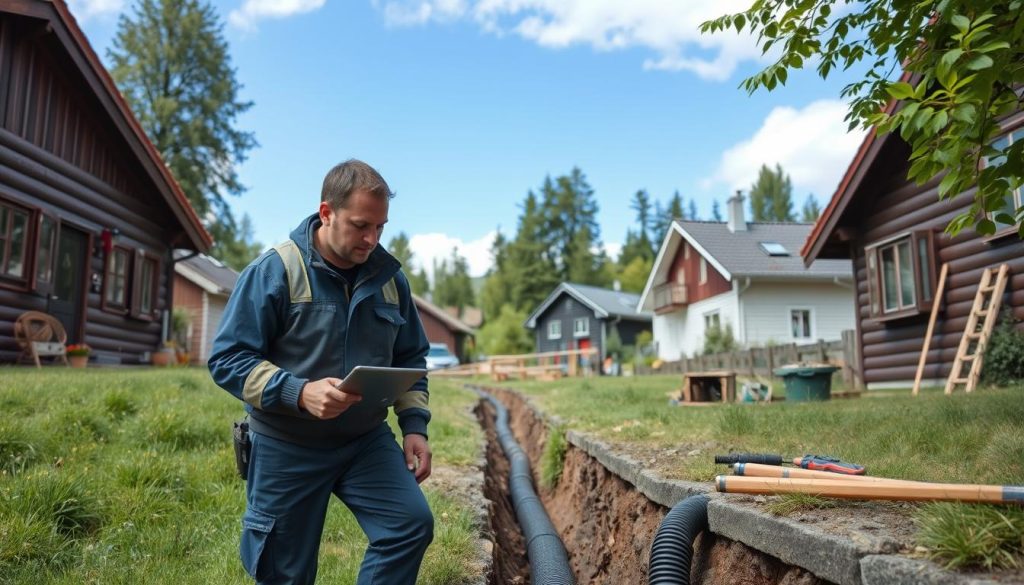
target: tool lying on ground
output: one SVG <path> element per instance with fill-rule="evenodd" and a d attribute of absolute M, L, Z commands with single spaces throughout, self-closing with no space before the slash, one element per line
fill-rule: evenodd
<path fill-rule="evenodd" d="M 863 466 L 845 462 L 833 457 L 817 455 L 807 455 L 790 459 L 774 454 L 735 453 L 726 455 L 715 455 L 715 464 L 751 463 L 755 464 L 780 466 L 784 463 L 788 463 L 806 470 L 822 471 L 850 475 L 864 475 L 866 470 Z"/>
<path fill-rule="evenodd" d="M 804 469 L 752 463 L 736 463 L 732 465 L 736 476 L 775 478 L 810 479 L 845 480 L 878 483 L 909 484 L 919 484 L 923 482 L 905 480 L 899 480 L 873 476 L 844 474 L 839 477 L 833 472 Z"/>
<path fill-rule="evenodd" d="M 1024 486 L 1013 486 L 908 482 L 897 480 L 885 480 L 876 482 L 862 481 L 868 478 L 838 477 L 831 479 L 817 479 L 728 476 L 721 475 L 716 478 L 716 488 L 719 492 L 769 495 L 789 493 L 801 493 L 848 499 L 915 501 L 950 501 L 1024 505 Z"/>

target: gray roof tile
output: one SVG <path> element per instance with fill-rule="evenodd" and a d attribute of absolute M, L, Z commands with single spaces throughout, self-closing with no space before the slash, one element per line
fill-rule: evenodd
<path fill-rule="evenodd" d="M 730 232 L 725 222 L 683 221 L 675 220 L 677 224 L 727 270 L 734 276 L 746 276 L 769 277 L 773 276 L 794 277 L 852 277 L 851 261 L 847 260 L 817 260 L 809 268 L 805 268 L 799 252 L 814 224 L 756 222 L 748 223 L 746 231 Z M 760 246 L 761 242 L 777 242 L 789 251 L 790 256 L 769 256 Z"/>

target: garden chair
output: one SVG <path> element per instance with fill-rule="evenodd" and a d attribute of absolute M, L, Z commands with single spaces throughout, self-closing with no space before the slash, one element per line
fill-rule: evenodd
<path fill-rule="evenodd" d="M 27 311 L 18 317 L 14 325 L 14 336 L 17 343 L 23 349 L 18 357 L 18 363 L 25 359 L 31 359 L 37 367 L 41 367 L 40 357 L 53 357 L 55 363 L 59 360 L 68 365 L 65 346 L 67 339 L 67 334 L 64 327 L 58 319 L 46 313 L 38 311 Z"/>

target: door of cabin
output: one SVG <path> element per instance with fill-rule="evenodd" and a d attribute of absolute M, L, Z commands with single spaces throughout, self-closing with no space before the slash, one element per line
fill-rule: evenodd
<path fill-rule="evenodd" d="M 49 299 L 47 311 L 61 322 L 67 331 L 69 342 L 84 342 L 82 327 L 83 323 L 84 297 L 86 290 L 86 279 L 89 237 L 86 233 L 65 224 L 60 226 L 54 269 L 53 289 Z"/>

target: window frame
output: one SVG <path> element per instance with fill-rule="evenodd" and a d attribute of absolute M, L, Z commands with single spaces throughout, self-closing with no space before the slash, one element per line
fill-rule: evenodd
<path fill-rule="evenodd" d="M 142 249 L 137 249 L 134 254 L 131 283 L 131 295 L 128 303 L 130 316 L 136 319 L 152 321 L 158 313 L 157 309 L 160 267 L 160 261 L 157 256 Z M 149 294 L 149 307 L 147 311 L 143 304 L 144 298 L 143 294 L 145 283 L 143 279 L 143 273 L 147 265 L 152 267 L 149 282 L 150 289 Z"/>
<path fill-rule="evenodd" d="M 703 255 L 700 257 L 699 268 L 699 284 L 703 285 L 707 283 L 708 279 L 708 271 L 707 262 Z"/>
<path fill-rule="evenodd" d="M 561 324 L 561 319 L 556 319 L 548 322 L 547 333 L 547 340 L 562 339 Z"/>
<path fill-rule="evenodd" d="M 132 251 L 125 246 L 114 245 L 109 253 L 105 254 L 103 269 L 103 284 L 101 294 L 101 307 L 104 311 L 121 315 L 128 314 L 131 308 L 130 294 L 133 287 L 133 277 L 132 273 L 133 263 Z M 112 285 L 111 278 L 111 261 L 117 253 L 123 253 L 125 258 L 124 265 L 125 269 L 123 291 L 124 296 L 123 304 L 115 304 L 107 298 Z"/>
<path fill-rule="evenodd" d="M 573 326 L 573 334 L 574 338 L 589 337 L 590 333 L 589 325 L 590 319 L 587 317 L 579 317 L 574 319 Z M 583 328 L 578 327 L 582 322 Z"/>
<path fill-rule="evenodd" d="M 61 221 L 56 215 L 39 210 L 37 214 L 36 227 L 34 242 L 32 285 L 33 290 L 37 293 L 44 296 L 52 294 L 56 273 L 55 263 L 60 239 Z M 50 243 L 49 256 L 46 268 L 49 272 L 49 280 L 44 280 L 39 279 L 43 268 L 39 263 L 42 258 L 43 244 L 41 240 L 43 236 L 43 221 L 49 221 L 53 223 L 52 239 Z"/>
<path fill-rule="evenodd" d="M 935 237 L 933 230 L 916 230 L 901 233 L 872 243 L 864 247 L 865 259 L 869 292 L 869 310 L 870 318 L 877 321 L 883 321 L 907 317 L 930 312 L 937 284 Z M 897 307 L 890 309 L 886 308 L 884 295 L 886 288 L 884 269 L 882 263 L 882 250 L 894 249 L 894 258 L 897 262 L 896 273 L 897 279 L 901 278 L 899 263 L 899 245 L 905 242 L 909 245 L 914 289 L 914 300 L 910 303 L 904 303 L 899 280 L 897 280 Z"/>
<path fill-rule="evenodd" d="M 787 323 L 791 340 L 796 341 L 812 341 L 816 338 L 815 315 L 814 308 L 810 306 L 792 306 L 787 308 L 789 319 Z M 793 321 L 793 314 L 796 312 L 806 312 L 807 318 L 803 323 L 803 329 L 807 330 L 808 336 L 795 336 L 792 329 Z"/>
<path fill-rule="evenodd" d="M 712 326 L 712 322 L 713 320 L 715 325 L 721 330 L 721 314 L 720 310 L 714 310 L 703 313 L 705 331 L 709 330 Z"/>
<path fill-rule="evenodd" d="M 36 217 L 40 210 L 5 198 L 0 198 L 0 207 L 6 208 L 8 212 L 6 225 L 0 226 L 0 286 L 21 291 L 29 290 L 33 279 L 35 258 L 34 250 L 36 230 Z M 22 274 L 18 276 L 11 276 L 6 271 L 10 259 L 11 237 L 15 213 L 25 214 L 26 218 L 24 228 L 21 250 Z"/>

